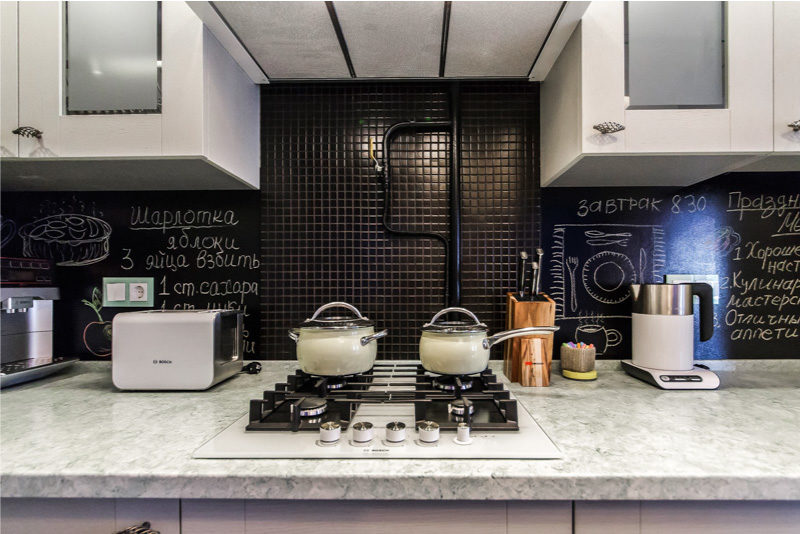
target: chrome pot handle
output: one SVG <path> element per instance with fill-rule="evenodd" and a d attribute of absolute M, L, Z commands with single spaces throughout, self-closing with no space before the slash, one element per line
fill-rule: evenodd
<path fill-rule="evenodd" d="M 361 345 L 365 346 L 371 342 L 384 337 L 388 334 L 388 330 L 383 330 L 368 336 L 362 337 L 360 341 Z"/>
<path fill-rule="evenodd" d="M 478 318 L 470 311 L 464 308 L 458 307 L 449 307 L 438 312 L 431 320 L 429 324 L 435 324 L 436 322 L 441 316 L 451 312 L 461 313 L 467 315 L 475 321 L 475 324 L 481 324 Z"/>
<path fill-rule="evenodd" d="M 295 331 L 293 330 L 289 330 L 288 333 L 289 338 L 293 340 L 295 342 L 297 342 L 299 338 L 299 334 Z"/>
<path fill-rule="evenodd" d="M 500 332 L 483 340 L 483 348 L 487 350 L 491 348 L 493 345 L 510 338 L 528 335 L 547 335 L 559 330 L 561 328 L 557 326 L 543 327 L 545 326 L 533 326 Z"/>
<path fill-rule="evenodd" d="M 317 309 L 310 319 L 313 320 L 317 318 L 321 312 L 327 309 L 337 307 L 342 307 L 347 309 L 355 314 L 357 318 L 361 319 L 363 318 L 359 310 L 353 306 L 347 303 L 343 302 L 332 302 L 327 304 L 326 304 Z"/>

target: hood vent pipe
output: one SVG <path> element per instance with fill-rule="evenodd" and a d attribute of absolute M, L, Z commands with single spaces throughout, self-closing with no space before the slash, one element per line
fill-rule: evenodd
<path fill-rule="evenodd" d="M 449 96 L 450 120 L 418 122 L 410 121 L 397 123 L 389 127 L 384 134 L 383 141 L 384 160 L 382 164 L 375 159 L 370 146 L 370 156 L 384 187 L 384 207 L 382 219 L 382 225 L 389 235 L 402 238 L 432 239 L 443 244 L 445 257 L 445 306 L 461 306 L 461 215 L 460 150 L 461 131 L 460 102 L 460 87 L 458 82 L 453 82 L 450 87 Z M 433 232 L 416 232 L 400 230 L 391 226 L 391 148 L 394 137 L 405 132 L 449 132 L 450 136 L 449 209 L 449 236 Z"/>

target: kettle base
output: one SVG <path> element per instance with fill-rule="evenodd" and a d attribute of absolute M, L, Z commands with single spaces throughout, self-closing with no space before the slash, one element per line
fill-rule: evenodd
<path fill-rule="evenodd" d="M 621 364 L 626 373 L 645 382 L 665 390 L 713 390 L 718 388 L 720 384 L 719 378 L 713 371 L 696 366 L 690 371 L 670 371 L 643 367 L 635 365 L 629 360 L 621 360 Z"/>

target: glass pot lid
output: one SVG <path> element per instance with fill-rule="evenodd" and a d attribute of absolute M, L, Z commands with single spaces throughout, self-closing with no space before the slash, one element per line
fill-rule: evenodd
<path fill-rule="evenodd" d="M 481 333 L 485 334 L 488 330 L 488 326 L 480 322 L 474 314 L 465 308 L 455 307 L 440 310 L 431 320 L 422 327 L 423 332 L 430 332 L 444 334 L 466 334 Z M 471 320 L 439 321 L 440 317 L 452 312 L 453 313 L 460 313 L 469 316 Z"/>
<path fill-rule="evenodd" d="M 374 327 L 375 323 L 366 317 L 362 316 L 359 310 L 350 304 L 343 302 L 332 302 L 322 306 L 315 311 L 311 318 L 307 319 L 299 325 L 298 329 L 335 330 L 339 330 L 354 329 L 368 327 Z M 344 308 L 352 312 L 353 316 L 341 315 L 326 316 L 320 317 L 321 312 L 331 308 Z"/>

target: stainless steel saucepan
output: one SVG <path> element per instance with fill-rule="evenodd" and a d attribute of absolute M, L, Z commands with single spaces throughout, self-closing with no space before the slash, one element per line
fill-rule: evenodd
<path fill-rule="evenodd" d="M 451 307 L 439 311 L 430 321 L 422 327 L 419 350 L 421 362 L 424 368 L 430 372 L 447 375 L 465 375 L 479 373 L 487 368 L 490 357 L 490 349 L 493 345 L 513 337 L 533 335 L 546 335 L 557 331 L 559 327 L 529 327 L 503 331 L 488 337 L 488 326 L 481 323 L 475 315 L 465 308 Z M 452 321 L 438 321 L 442 316 L 452 312 L 465 314 L 472 320 Z"/>
<path fill-rule="evenodd" d="M 289 337 L 296 342 L 298 362 L 302 371 L 311 375 L 324 376 L 342 376 L 366 372 L 373 367 L 377 352 L 377 340 L 387 335 L 388 329 L 375 333 L 375 323 L 362 315 L 356 307 L 344 302 L 332 302 L 319 307 L 312 316 L 297 327 L 289 331 Z M 345 308 L 355 316 L 330 316 L 320 317 L 321 312 L 331 308 Z"/>

